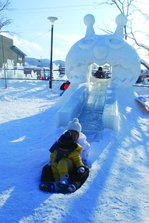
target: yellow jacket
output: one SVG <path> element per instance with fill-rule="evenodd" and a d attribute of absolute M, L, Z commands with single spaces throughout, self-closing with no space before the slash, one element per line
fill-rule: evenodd
<path fill-rule="evenodd" d="M 60 157 L 58 161 L 57 161 L 59 153 L 58 155 L 58 149 L 55 148 L 51 153 L 50 158 L 51 165 L 53 173 L 55 180 L 59 180 L 61 176 L 66 175 L 68 174 L 69 170 L 73 168 L 74 167 L 79 168 L 77 167 L 84 166 L 84 165 L 81 159 L 80 154 L 82 150 L 82 148 L 78 143 L 77 146 L 73 151 L 68 154 L 64 154 Z"/>

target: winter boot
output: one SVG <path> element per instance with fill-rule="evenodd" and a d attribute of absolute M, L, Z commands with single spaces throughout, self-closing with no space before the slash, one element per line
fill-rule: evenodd
<path fill-rule="evenodd" d="M 69 184 L 67 189 L 69 193 L 71 193 L 75 192 L 77 188 L 76 187 L 74 184 Z"/>
<path fill-rule="evenodd" d="M 39 189 L 43 191 L 50 192 L 57 192 L 58 190 L 58 188 L 55 182 L 43 182 L 39 185 Z"/>
<path fill-rule="evenodd" d="M 58 183 L 60 188 L 61 187 L 68 185 L 68 181 L 69 175 L 64 175 L 60 177 L 60 181 Z"/>

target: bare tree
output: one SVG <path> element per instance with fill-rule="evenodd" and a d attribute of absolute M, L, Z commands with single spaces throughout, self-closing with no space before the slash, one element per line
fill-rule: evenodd
<path fill-rule="evenodd" d="M 5 15 L 5 11 L 9 10 L 11 2 L 10 4 L 10 0 L 6 0 L 2 1 L 0 0 L 0 32 L 4 31 L 2 29 L 6 26 L 10 24 L 11 24 L 11 20 L 6 18 Z M 7 32 L 6 30 L 5 32 Z"/>
<path fill-rule="evenodd" d="M 149 52 L 149 47 L 148 46 L 137 41 L 137 40 L 133 31 L 131 29 L 131 34 L 132 38 L 136 45 L 140 48 L 142 48 L 147 51 L 148 54 Z M 146 61 L 142 59 L 141 60 L 141 64 L 146 68 L 149 70 L 149 63 Z"/>
<path fill-rule="evenodd" d="M 149 50 L 149 47 L 144 44 L 140 43 L 137 39 L 135 35 L 135 32 L 133 28 L 133 15 L 136 11 L 140 13 L 140 14 L 146 18 L 146 20 L 149 20 L 149 16 L 147 15 L 143 12 L 140 9 L 136 8 L 136 0 L 106 0 L 101 3 L 100 1 L 99 5 L 102 4 L 106 4 L 111 6 L 116 7 L 119 12 L 124 14 L 127 18 L 128 22 L 127 23 L 125 27 L 124 25 L 124 30 L 125 40 L 131 39 L 131 41 L 133 41 L 135 45 L 136 46 L 147 51 L 148 54 Z M 149 64 L 145 60 L 141 59 L 141 64 L 144 65 L 148 70 L 149 68 Z M 146 32 L 145 34 L 143 34 L 147 37 L 145 38 L 149 38 L 149 37 Z M 111 31 L 102 29 L 103 30 L 108 33 Z"/>
<path fill-rule="evenodd" d="M 126 16 L 127 18 L 128 19 L 131 14 L 132 16 L 133 11 L 135 10 L 135 6 L 133 4 L 135 0 L 109 0 L 105 1 L 101 4 L 106 4 L 117 8 L 118 11 Z M 125 40 L 127 40 L 128 36 L 128 24 L 124 26 L 124 32 Z"/>

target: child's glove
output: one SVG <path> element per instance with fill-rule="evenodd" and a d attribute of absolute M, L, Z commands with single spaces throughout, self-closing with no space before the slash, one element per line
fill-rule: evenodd
<path fill-rule="evenodd" d="M 78 168 L 77 171 L 79 173 L 84 173 L 85 172 L 85 168 L 82 166 Z"/>

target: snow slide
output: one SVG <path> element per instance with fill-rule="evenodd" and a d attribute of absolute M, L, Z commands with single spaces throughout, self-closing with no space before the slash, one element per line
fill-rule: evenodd
<path fill-rule="evenodd" d="M 118 108 L 114 98 L 112 98 L 111 93 L 112 95 L 109 85 L 111 81 L 110 79 L 96 79 L 93 76 L 89 85 L 87 83 L 81 84 L 77 87 L 76 85 L 72 85 L 70 89 L 63 95 L 61 101 L 62 105 L 57 114 L 57 124 L 60 128 L 60 126 L 66 127 L 68 122 L 76 116 L 78 117 L 82 125 L 83 131 L 89 138 L 90 141 L 94 140 L 98 141 L 101 134 L 101 130 L 105 129 L 104 127 L 112 129 L 117 131 L 118 127 L 117 126 L 117 112 Z"/>

